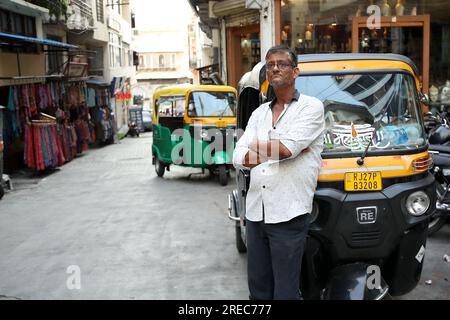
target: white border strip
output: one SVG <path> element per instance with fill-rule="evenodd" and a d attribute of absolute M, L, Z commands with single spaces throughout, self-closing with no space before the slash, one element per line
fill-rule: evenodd
<path fill-rule="evenodd" d="M 361 172 L 382 171 L 390 171 L 399 170 L 403 170 L 406 168 L 403 166 L 388 166 L 384 167 L 380 167 L 360 168 L 350 168 L 344 169 L 324 170 L 320 170 L 320 174 L 336 174 L 340 173 L 357 172 Z"/>

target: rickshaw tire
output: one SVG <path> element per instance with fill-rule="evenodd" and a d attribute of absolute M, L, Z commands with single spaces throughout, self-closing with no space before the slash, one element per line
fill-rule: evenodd
<path fill-rule="evenodd" d="M 236 238 L 236 247 L 239 253 L 245 253 L 247 252 L 247 248 L 243 240 L 242 239 L 241 232 L 241 228 L 239 224 L 236 224 L 235 230 Z"/>
<path fill-rule="evenodd" d="M 158 177 L 163 177 L 163 176 L 165 172 L 165 167 L 164 163 L 162 163 L 156 156 L 155 161 L 155 170 Z"/>
<path fill-rule="evenodd" d="M 222 165 L 220 166 L 219 167 L 219 181 L 222 186 L 226 186 L 228 183 L 228 178 L 226 166 Z"/>
<path fill-rule="evenodd" d="M 444 215 L 442 215 L 438 218 L 438 221 L 434 222 L 434 223 L 430 228 L 430 224 L 428 227 L 428 236 L 432 235 L 441 229 L 446 222 L 446 218 L 448 218 Z"/>

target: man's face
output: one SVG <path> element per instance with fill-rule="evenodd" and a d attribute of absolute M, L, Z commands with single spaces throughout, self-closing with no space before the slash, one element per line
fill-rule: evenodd
<path fill-rule="evenodd" d="M 270 85 L 276 89 L 281 87 L 293 85 L 298 74 L 298 68 L 293 66 L 293 63 L 288 53 L 284 52 L 277 52 L 272 54 L 267 58 L 266 63 L 266 76 L 268 80 Z"/>

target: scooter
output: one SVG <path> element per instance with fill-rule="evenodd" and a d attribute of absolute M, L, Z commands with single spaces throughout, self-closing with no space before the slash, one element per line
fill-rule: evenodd
<path fill-rule="evenodd" d="M 127 135 L 132 136 L 130 137 L 135 137 L 135 136 L 139 137 L 140 130 L 135 122 L 132 122 L 128 124 L 128 128 L 129 128 Z"/>
<path fill-rule="evenodd" d="M 429 152 L 432 156 L 433 160 L 433 166 L 430 171 L 434 175 L 436 182 L 436 189 L 437 195 L 436 210 L 430 218 L 428 229 L 428 235 L 432 235 L 442 228 L 450 215 L 450 129 L 446 119 L 447 115 L 445 112 L 435 116 L 430 113 L 426 113 L 425 127 L 428 132 L 429 148 Z"/>

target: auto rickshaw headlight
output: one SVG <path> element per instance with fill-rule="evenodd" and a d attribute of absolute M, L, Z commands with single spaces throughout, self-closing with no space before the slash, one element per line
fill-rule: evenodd
<path fill-rule="evenodd" d="M 208 136 L 208 131 L 206 129 L 202 129 L 201 128 L 200 135 L 202 139 L 206 139 Z"/>
<path fill-rule="evenodd" d="M 428 195 L 424 192 L 422 191 L 418 191 L 409 195 L 406 201 L 406 208 L 409 214 L 413 215 L 414 216 L 420 216 L 424 214 L 428 209 L 430 205 L 430 199 Z"/>

